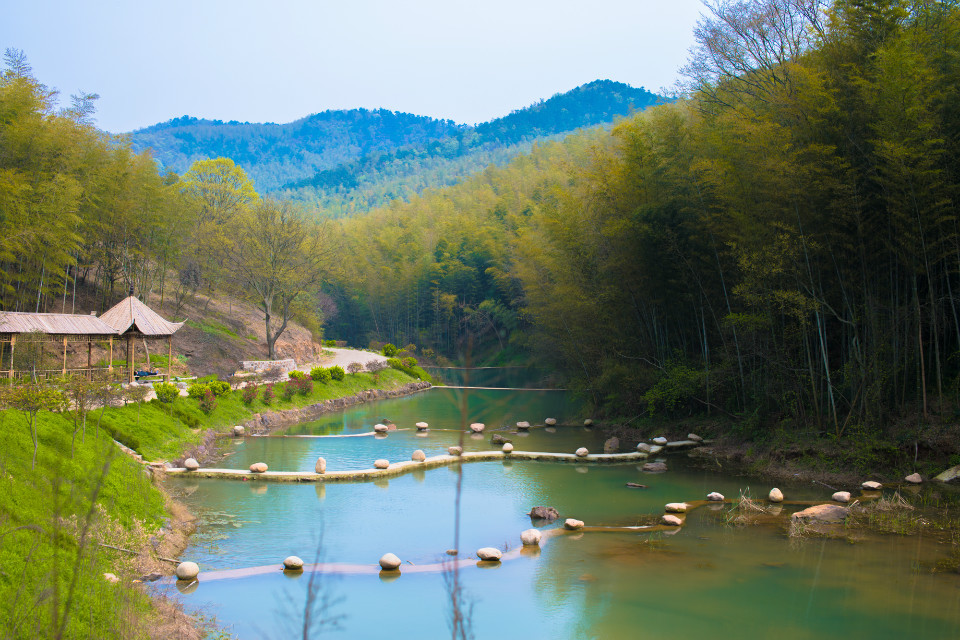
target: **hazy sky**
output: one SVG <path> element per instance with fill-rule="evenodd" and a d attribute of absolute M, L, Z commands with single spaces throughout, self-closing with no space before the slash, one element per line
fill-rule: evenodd
<path fill-rule="evenodd" d="M 249 0 L 28 0 L 6 3 L 0 13 L 0 48 L 23 49 L 39 81 L 60 90 L 65 98 L 81 90 L 99 93 L 97 124 L 106 131 L 123 132 L 184 115 L 215 119 L 283 123 L 326 109 L 381 107 L 469 123 L 483 122 L 594 79 L 611 79 L 654 90 L 672 85 L 692 43 L 691 30 L 702 8 L 699 0 L 489 0 L 468 3 L 455 0 L 278 0 L 260 2 Z"/>

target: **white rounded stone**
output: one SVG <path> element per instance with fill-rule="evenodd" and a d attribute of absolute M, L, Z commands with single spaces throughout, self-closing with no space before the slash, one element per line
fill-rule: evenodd
<path fill-rule="evenodd" d="M 872 490 L 878 490 L 882 488 L 882 484 L 878 482 L 874 481 L 866 481 L 861 484 L 863 489 Z"/>
<path fill-rule="evenodd" d="M 481 561 L 500 561 L 502 554 L 501 550 L 491 547 L 485 547 L 477 550 L 476 554 Z"/>
<path fill-rule="evenodd" d="M 414 451 L 411 457 L 411 460 L 417 462 L 424 462 L 426 458 L 425 453 L 420 449 Z"/>
<path fill-rule="evenodd" d="M 643 442 L 639 442 L 636 448 L 637 451 L 643 453 L 650 453 L 652 448 L 650 444 Z"/>
<path fill-rule="evenodd" d="M 573 518 L 567 518 L 564 523 L 564 528 L 568 530 L 581 530 L 584 526 L 584 522 Z"/>
<path fill-rule="evenodd" d="M 374 467 L 377 469 L 387 469 L 390 464 L 388 460 L 384 459 L 379 459 L 374 462 Z"/>
<path fill-rule="evenodd" d="M 233 427 L 233 432 L 234 436 L 238 436 L 236 437 L 243 436 L 245 433 L 245 429 L 242 425 L 237 425 Z"/>
<path fill-rule="evenodd" d="M 659 437 L 653 438 L 652 442 L 657 445 L 661 446 L 666 445 L 668 441 L 666 437 L 661 436 Z"/>
<path fill-rule="evenodd" d="M 542 534 L 540 530 L 533 528 L 523 531 L 521 534 L 522 545 L 529 546 L 539 545 L 541 540 Z"/>
<path fill-rule="evenodd" d="M 530 426 L 530 423 L 526 421 L 516 422 L 516 426 L 518 430 L 523 431 L 529 430 Z"/>
<path fill-rule="evenodd" d="M 417 422 L 415 426 L 416 426 L 417 430 L 422 431 L 423 431 L 427 430 L 429 426 L 428 423 L 424 422 Z"/>
<path fill-rule="evenodd" d="M 486 426 L 482 423 L 472 423 L 470 426 L 470 430 L 474 433 L 482 433 Z"/>
<path fill-rule="evenodd" d="M 265 473 L 268 469 L 268 465 L 262 462 L 252 463 L 249 468 L 251 472 L 258 473 Z"/>
<path fill-rule="evenodd" d="M 832 500 L 843 503 L 847 503 L 851 500 L 851 496 L 850 492 L 844 491 L 839 491 L 832 494 Z"/>
<path fill-rule="evenodd" d="M 193 458 L 187 458 L 184 462 L 184 468 L 189 471 L 194 471 L 199 470 L 200 466 L 197 460 Z"/>
<path fill-rule="evenodd" d="M 664 447 L 659 445 L 651 445 L 650 448 L 649 453 L 652 455 L 659 453 L 664 449 Z"/>
<path fill-rule="evenodd" d="M 401 561 L 398 556 L 392 553 L 386 553 L 380 558 L 379 563 L 382 569 L 390 571 L 398 569 L 401 565 Z"/>
<path fill-rule="evenodd" d="M 922 476 L 918 473 L 914 473 L 905 477 L 905 481 L 914 484 L 919 484 L 923 482 Z"/>
<path fill-rule="evenodd" d="M 590 454 L 589 453 L 588 449 L 584 447 L 580 447 L 575 451 L 575 455 L 582 458 L 586 457 Z"/>
<path fill-rule="evenodd" d="M 462 447 L 458 446 L 452 446 L 448 448 L 448 454 L 452 456 L 458 456 L 462 455 L 463 451 Z"/>
<path fill-rule="evenodd" d="M 778 503 L 783 502 L 784 496 L 781 490 L 777 488 L 772 488 L 768 495 L 768 501 Z"/>
<path fill-rule="evenodd" d="M 593 420 L 591 419 L 585 419 L 584 421 L 584 425 L 585 427 L 589 427 L 593 425 Z"/>
<path fill-rule="evenodd" d="M 385 433 L 390 429 L 384 424 L 376 424 L 375 426 L 374 424 L 374 429 L 375 433 Z"/>
<path fill-rule="evenodd" d="M 687 440 L 689 440 L 695 442 L 702 442 L 703 438 L 700 436 L 694 433 L 688 433 L 687 436 Z"/>
<path fill-rule="evenodd" d="M 679 517 L 675 515 L 670 514 L 666 514 L 662 516 L 662 523 L 666 525 L 675 526 L 680 526 L 683 524 L 683 520 Z"/>
<path fill-rule="evenodd" d="M 724 501 L 725 497 L 721 493 L 717 492 L 712 492 L 707 495 L 707 500 L 712 501 L 720 502 Z"/>
<path fill-rule="evenodd" d="M 509 454 L 509 453 L 513 452 L 514 448 L 514 447 L 512 443 L 505 443 L 502 448 L 503 453 Z"/>
<path fill-rule="evenodd" d="M 326 460 L 322 457 L 318 457 L 315 466 L 315 472 L 318 474 L 324 474 L 326 470 Z"/>
<path fill-rule="evenodd" d="M 199 568 L 197 564 L 190 561 L 180 563 L 176 568 L 175 575 L 180 580 L 192 580 L 197 578 L 199 574 Z"/>
<path fill-rule="evenodd" d="M 557 420 L 554 418 L 546 418 L 544 422 L 546 426 L 554 426 L 557 424 Z"/>
<path fill-rule="evenodd" d="M 291 555 L 284 559 L 283 564 L 285 570 L 294 571 L 302 571 L 304 563 L 302 559 L 296 556 Z"/>
<path fill-rule="evenodd" d="M 665 508 L 666 512 L 678 513 L 682 513 L 686 512 L 687 508 L 687 504 L 685 502 L 666 503 Z"/>

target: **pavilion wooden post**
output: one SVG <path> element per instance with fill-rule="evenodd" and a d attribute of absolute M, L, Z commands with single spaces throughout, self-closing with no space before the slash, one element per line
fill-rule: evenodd
<path fill-rule="evenodd" d="M 92 379 L 92 341 L 88 340 L 88 348 L 87 371 L 87 375 L 88 379 Z"/>
<path fill-rule="evenodd" d="M 62 376 L 65 377 L 67 369 L 67 353 L 68 339 L 65 335 L 63 338 L 63 353 L 62 372 Z"/>
<path fill-rule="evenodd" d="M 108 371 L 111 375 L 109 377 L 112 382 L 113 362 L 113 338 L 111 335 L 109 338 L 109 342 Z"/>
<path fill-rule="evenodd" d="M 166 381 L 171 383 L 172 379 L 172 334 L 168 338 L 168 368 Z"/>
<path fill-rule="evenodd" d="M 134 382 L 134 337 L 131 331 L 127 336 L 127 352 L 128 382 Z"/>
<path fill-rule="evenodd" d="M 11 337 L 10 367 L 8 378 L 12 379 L 14 376 L 14 359 L 16 339 L 16 334 L 12 334 Z"/>

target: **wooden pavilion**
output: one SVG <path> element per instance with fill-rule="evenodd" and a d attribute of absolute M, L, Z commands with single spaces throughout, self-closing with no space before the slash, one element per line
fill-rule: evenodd
<path fill-rule="evenodd" d="M 170 379 L 172 359 L 172 335 L 184 324 L 169 322 L 131 295 L 107 311 L 100 318 L 93 315 L 15 312 L 0 312 L 0 376 L 4 372 L 9 379 L 24 374 L 46 377 L 74 375 L 78 374 L 93 377 L 119 378 L 131 383 L 135 378 L 134 358 L 137 339 L 143 340 L 149 369 L 149 350 L 146 342 L 166 339 L 169 359 L 166 380 Z M 126 367 L 113 367 L 114 344 L 126 346 Z M 96 367 L 93 362 L 93 345 L 106 351 L 106 365 Z M 87 346 L 85 367 L 79 355 L 83 345 Z M 55 367 L 50 364 L 53 353 L 61 366 Z M 72 347 L 73 361 L 67 356 Z"/>

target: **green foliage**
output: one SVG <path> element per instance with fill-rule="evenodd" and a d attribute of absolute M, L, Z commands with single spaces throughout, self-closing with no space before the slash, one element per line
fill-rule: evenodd
<path fill-rule="evenodd" d="M 677 361 L 671 361 L 667 365 L 661 378 L 642 396 L 650 415 L 660 410 L 671 414 L 686 404 L 692 399 L 700 395 L 702 391 L 703 379 L 703 371 L 692 369 Z"/>
<path fill-rule="evenodd" d="M 323 340 L 322 344 L 326 347 L 336 347 L 337 345 L 337 341 L 328 339 L 329 340 Z"/>
<path fill-rule="evenodd" d="M 207 390 L 210 390 L 210 385 L 206 383 L 198 383 L 191 384 L 188 388 L 188 397 L 198 400 L 203 398 Z"/>
<path fill-rule="evenodd" d="M 388 358 L 392 358 L 396 355 L 397 351 L 397 347 L 394 345 L 389 343 L 385 343 L 382 348 L 382 354 Z"/>
<path fill-rule="evenodd" d="M 274 387 L 273 383 L 269 383 L 264 386 L 262 398 L 262 401 L 265 406 L 270 406 L 273 401 L 275 396 L 274 391 Z"/>
<path fill-rule="evenodd" d="M 249 384 L 249 385 L 243 388 L 241 397 L 244 404 L 249 405 L 256 399 L 259 394 L 259 389 L 257 385 L 253 384 Z"/>
<path fill-rule="evenodd" d="M 204 388 L 202 397 L 199 399 L 198 406 L 203 412 L 208 414 L 217 408 L 217 400 L 215 395 L 211 388 L 208 386 Z"/>
<path fill-rule="evenodd" d="M 289 379 L 296 380 L 301 380 L 306 378 L 308 376 L 304 372 L 297 370 L 292 370 L 288 374 Z"/>
<path fill-rule="evenodd" d="M 154 390 L 159 401 L 163 403 L 172 403 L 179 395 L 179 388 L 174 384 L 166 382 L 160 382 L 153 385 Z"/>
<path fill-rule="evenodd" d="M 202 331 L 205 333 L 222 338 L 237 339 L 241 338 L 235 331 L 226 325 L 210 318 L 205 318 L 198 320 L 187 320 L 186 324 Z M 150 361 L 153 362 L 153 356 Z"/>
<path fill-rule="evenodd" d="M 345 372 L 343 368 L 338 365 L 329 368 L 330 373 L 332 380 L 337 381 L 343 381 L 345 377 Z"/>
<path fill-rule="evenodd" d="M 403 357 L 402 362 L 403 366 L 408 368 L 415 367 L 418 363 L 415 357 Z"/>
<path fill-rule="evenodd" d="M 331 370 L 323 367 L 318 366 L 311 369 L 310 374 L 310 378 L 315 381 L 323 383 L 329 383 L 333 379 Z"/>
<path fill-rule="evenodd" d="M 208 387 L 215 396 L 222 396 L 228 393 L 230 393 L 231 389 L 229 382 L 216 380 L 208 383 Z"/>

